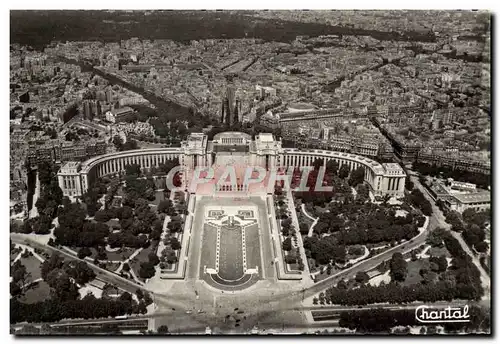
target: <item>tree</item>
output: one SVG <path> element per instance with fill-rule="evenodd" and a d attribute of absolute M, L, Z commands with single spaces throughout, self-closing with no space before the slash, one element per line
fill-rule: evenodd
<path fill-rule="evenodd" d="M 165 334 L 169 333 L 169 330 L 167 325 L 162 325 L 160 326 L 159 326 L 157 331 L 159 335 L 160 334 Z"/>
<path fill-rule="evenodd" d="M 477 251 L 481 253 L 486 253 L 489 247 L 488 243 L 484 241 L 481 241 L 474 246 Z"/>
<path fill-rule="evenodd" d="M 432 214 L 432 206 L 430 203 L 419 189 L 415 188 L 411 192 L 409 197 L 410 201 L 413 205 L 421 210 L 424 215 L 429 216 Z"/>
<path fill-rule="evenodd" d="M 105 247 L 100 246 L 99 248 L 98 246 L 97 252 L 96 259 L 101 260 L 106 260 L 107 258 L 107 254 L 105 249 L 103 248 Z"/>
<path fill-rule="evenodd" d="M 441 227 L 438 227 L 430 232 L 426 240 L 427 244 L 433 247 L 443 247 L 444 245 L 443 241 L 443 237 L 445 234 L 445 229 Z"/>
<path fill-rule="evenodd" d="M 400 281 L 400 282 L 405 280 L 407 272 L 407 264 L 403 257 L 403 255 L 399 252 L 395 252 L 397 253 L 394 253 L 390 261 L 390 275 L 393 281 Z"/>
<path fill-rule="evenodd" d="M 22 287 L 25 283 L 26 279 L 28 275 L 26 267 L 22 264 L 20 260 L 18 260 L 12 265 L 11 270 L 12 281 L 15 283 L 21 282 Z"/>
<path fill-rule="evenodd" d="M 123 271 L 127 272 L 131 271 L 129 270 L 131 269 L 129 264 L 128 263 L 124 263 L 123 266 Z"/>
<path fill-rule="evenodd" d="M 140 264 L 139 275 L 139 277 L 144 279 L 148 279 L 154 276 L 156 271 L 155 270 L 154 264 L 153 264 L 150 262 L 144 262 Z"/>
<path fill-rule="evenodd" d="M 285 263 L 288 264 L 295 264 L 297 261 L 297 257 L 293 254 L 291 253 L 285 256 Z"/>
<path fill-rule="evenodd" d="M 348 182 L 350 186 L 355 187 L 359 184 L 363 183 L 364 182 L 364 178 L 365 170 L 363 167 L 358 167 L 352 172 L 349 178 Z"/>
<path fill-rule="evenodd" d="M 53 253 L 50 258 L 46 260 L 42 263 L 41 270 L 41 277 L 45 280 L 46 280 L 48 273 L 55 269 L 58 269 L 62 267 L 64 259 L 57 254 L 58 253 Z"/>
<path fill-rule="evenodd" d="M 343 164 L 340 169 L 338 174 L 341 179 L 344 179 L 348 177 L 350 172 L 350 169 L 348 165 L 347 164 Z"/>
<path fill-rule="evenodd" d="M 175 237 L 171 237 L 170 239 L 170 243 L 171 247 L 173 250 L 177 250 L 181 249 L 181 244 L 177 238 Z"/>
<path fill-rule="evenodd" d="M 331 161 L 327 161 L 326 166 L 326 174 L 330 175 L 330 176 L 339 174 L 338 173 L 339 164 L 338 162 L 334 160 L 329 160 Z"/>
<path fill-rule="evenodd" d="M 429 260 L 430 264 L 431 262 L 431 269 L 433 270 L 440 273 L 446 271 L 448 264 L 446 257 L 447 256 L 442 255 L 438 257 L 430 257 Z M 433 267 L 435 268 L 433 269 L 432 269 Z"/>
<path fill-rule="evenodd" d="M 79 259 L 84 259 L 84 258 L 92 255 L 92 251 L 87 247 L 83 247 L 81 248 L 80 248 L 77 255 Z"/>
<path fill-rule="evenodd" d="M 473 246 L 479 243 L 485 239 L 485 233 L 484 229 L 483 229 L 476 224 L 469 224 L 462 233 L 462 236 L 469 246 Z"/>
<path fill-rule="evenodd" d="M 166 199 L 161 201 L 160 202 L 157 209 L 158 213 L 163 213 L 168 214 L 171 209 L 173 208 L 172 202 L 170 199 Z"/>
<path fill-rule="evenodd" d="M 139 300 L 143 299 L 144 298 L 144 294 L 142 290 L 138 288 L 136 291 L 136 295 Z"/>
<path fill-rule="evenodd" d="M 337 283 L 337 288 L 341 289 L 345 289 L 344 290 L 348 288 L 348 286 L 345 280 L 343 279 L 341 280 Z"/>
<path fill-rule="evenodd" d="M 88 266 L 86 262 L 80 261 L 73 261 L 66 263 L 63 267 L 64 271 L 72 278 L 73 278 L 75 282 L 81 285 L 85 284 L 94 279 L 96 276 L 93 270 Z"/>
<path fill-rule="evenodd" d="M 292 248 L 292 244 L 291 239 L 292 238 L 288 237 L 283 241 L 282 246 L 283 250 L 286 251 L 290 251 Z"/>
<path fill-rule="evenodd" d="M 153 252 L 152 252 L 148 254 L 148 258 L 149 262 L 155 266 L 160 262 L 160 261 L 157 255 Z"/>
<path fill-rule="evenodd" d="M 367 273 L 363 271 L 361 271 L 357 273 L 355 279 L 358 283 L 362 283 L 363 284 L 369 281 L 369 277 Z"/>
<path fill-rule="evenodd" d="M 131 164 L 125 166 L 125 172 L 126 176 L 131 177 L 139 177 L 141 173 L 141 169 L 139 164 Z"/>
<path fill-rule="evenodd" d="M 411 180 L 409 173 L 405 179 L 405 183 L 406 189 L 410 191 L 414 189 L 414 184 Z"/>
<path fill-rule="evenodd" d="M 176 252 L 170 251 L 169 250 L 166 256 L 166 259 L 167 263 L 172 264 L 173 264 L 177 263 L 178 259 L 175 253 Z"/>
<path fill-rule="evenodd" d="M 13 281 L 11 282 L 10 283 L 10 295 L 13 297 L 15 297 L 21 294 L 22 290 L 18 283 L 17 283 Z"/>

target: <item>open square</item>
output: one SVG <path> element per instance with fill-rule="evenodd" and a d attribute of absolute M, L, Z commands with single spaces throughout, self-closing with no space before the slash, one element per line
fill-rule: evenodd
<path fill-rule="evenodd" d="M 251 285 L 261 277 L 261 247 L 258 235 L 259 225 L 257 217 L 258 213 L 257 207 L 250 202 L 239 202 L 243 204 L 237 206 L 225 205 L 214 205 L 210 203 L 203 208 L 203 235 L 201 253 L 200 278 L 216 287 L 225 286 L 239 287 Z"/>

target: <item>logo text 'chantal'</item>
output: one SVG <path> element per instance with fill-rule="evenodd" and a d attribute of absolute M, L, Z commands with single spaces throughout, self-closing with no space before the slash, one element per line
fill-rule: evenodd
<path fill-rule="evenodd" d="M 432 308 L 428 306 L 423 305 L 416 308 L 415 312 L 415 316 L 418 321 L 422 323 L 426 323 L 465 322 L 469 322 L 470 320 L 469 309 L 468 305 L 461 307 L 455 307 L 453 308 L 450 306 L 446 308 Z"/>

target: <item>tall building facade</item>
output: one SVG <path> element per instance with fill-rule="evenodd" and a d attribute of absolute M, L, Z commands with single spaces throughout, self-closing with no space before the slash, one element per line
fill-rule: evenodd
<path fill-rule="evenodd" d="M 230 126 L 236 123 L 240 122 L 241 105 L 239 99 L 236 99 L 235 90 L 233 86 L 229 85 L 226 89 L 225 97 L 224 97 L 222 102 L 221 117 L 221 122 Z"/>

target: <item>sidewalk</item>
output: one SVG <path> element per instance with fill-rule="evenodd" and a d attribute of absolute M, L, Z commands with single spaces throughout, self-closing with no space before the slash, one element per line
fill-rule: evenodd
<path fill-rule="evenodd" d="M 308 237 L 312 237 L 312 236 L 314 232 L 314 228 L 316 225 L 319 219 L 320 218 L 314 218 L 308 214 L 305 208 L 304 202 L 303 204 L 302 202 L 301 207 L 302 211 L 304 215 L 313 221 L 309 229 L 308 236 Z"/>

